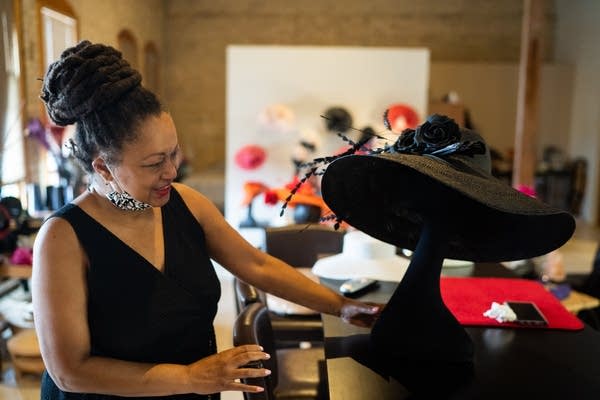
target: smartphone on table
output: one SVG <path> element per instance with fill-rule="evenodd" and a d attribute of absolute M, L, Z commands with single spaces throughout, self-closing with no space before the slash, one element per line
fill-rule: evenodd
<path fill-rule="evenodd" d="M 532 302 L 506 301 L 507 305 L 515 312 L 517 318 L 514 322 L 519 324 L 535 326 L 547 326 L 548 322 L 546 318 L 536 305 Z"/>

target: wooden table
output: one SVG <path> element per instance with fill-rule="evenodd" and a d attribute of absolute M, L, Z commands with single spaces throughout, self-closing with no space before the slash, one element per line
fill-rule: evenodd
<path fill-rule="evenodd" d="M 23 279 L 27 279 L 31 278 L 32 272 L 32 267 L 27 265 L 13 265 L 7 262 L 3 262 L 5 263 L 0 264 L 0 277 L 18 278 Z"/>
<path fill-rule="evenodd" d="M 560 301 L 570 313 L 576 314 L 583 310 L 596 308 L 596 307 L 600 306 L 600 301 L 598 298 L 591 296 L 587 294 L 572 290 L 566 298 Z"/>
<path fill-rule="evenodd" d="M 587 326 L 582 331 L 571 331 L 469 327 L 465 329 L 472 339 L 475 350 L 473 375 L 463 385 L 448 392 L 443 398 L 460 399 L 530 399 L 534 398 L 553 399 L 597 399 L 600 392 L 600 333 Z M 343 323 L 339 318 L 323 314 L 326 360 L 330 400 L 399 399 L 413 398 L 407 378 L 420 374 L 419 379 L 429 382 L 434 387 L 441 387 L 444 376 L 435 371 L 435 364 L 428 370 L 418 371 L 407 365 L 398 365 L 398 371 L 406 372 L 407 379 L 404 383 L 389 376 L 381 370 L 382 361 L 374 359 L 369 352 L 369 330 Z M 386 302 L 398 283 L 381 281 L 379 287 L 360 298 L 365 301 Z M 475 269 L 474 276 L 486 276 L 495 272 L 484 267 Z M 321 279 L 322 284 L 336 289 L 341 281 Z M 493 275 L 510 276 L 510 272 L 499 270 Z"/>

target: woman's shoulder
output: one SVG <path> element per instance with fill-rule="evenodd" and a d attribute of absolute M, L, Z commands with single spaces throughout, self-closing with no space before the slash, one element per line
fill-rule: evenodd
<path fill-rule="evenodd" d="M 181 183 L 177 183 L 173 182 L 173 187 L 181 197 L 187 204 L 198 205 L 203 205 L 207 203 L 211 203 L 209 199 L 201 193 L 187 185 Z"/>
<path fill-rule="evenodd" d="M 215 212 L 220 214 L 218 208 L 204 195 L 192 188 L 182 183 L 172 183 L 173 187 L 180 196 L 189 210 L 198 220 L 202 220 L 209 216 L 213 216 Z"/>
<path fill-rule="evenodd" d="M 172 185 L 173 187 L 181 197 L 185 199 L 188 198 L 202 198 L 206 199 L 206 197 L 196 190 L 189 186 L 185 184 L 178 182 L 173 182 Z"/>
<path fill-rule="evenodd" d="M 50 215 L 43 223 L 36 235 L 34 253 L 44 253 L 64 247 L 72 247 L 78 240 L 73 227 L 68 220 L 59 215 Z"/>
<path fill-rule="evenodd" d="M 72 225 L 70 221 L 65 217 L 65 214 L 56 214 L 56 213 L 49 216 L 42 224 L 36 236 L 37 239 L 40 235 L 45 236 L 57 237 L 57 239 L 62 239 L 64 236 L 61 235 L 69 235 L 74 234 L 74 230 Z"/>

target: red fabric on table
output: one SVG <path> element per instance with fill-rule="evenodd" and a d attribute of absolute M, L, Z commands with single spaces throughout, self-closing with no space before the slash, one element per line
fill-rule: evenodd
<path fill-rule="evenodd" d="M 572 314 L 547 290 L 538 282 L 524 279 L 508 278 L 472 278 L 442 277 L 440 283 L 442 297 L 447 307 L 462 325 L 475 326 L 511 327 L 520 328 L 578 330 L 583 329 L 584 325 L 576 316 Z M 507 322 L 501 323 L 491 318 L 486 317 L 482 314 L 491 308 L 492 302 L 502 303 L 506 301 L 527 301 L 535 303 L 547 320 L 548 326 L 528 326 Z"/>

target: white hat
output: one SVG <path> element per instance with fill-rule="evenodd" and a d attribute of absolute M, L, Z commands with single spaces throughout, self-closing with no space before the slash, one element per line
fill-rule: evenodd
<path fill-rule="evenodd" d="M 342 253 L 317 260 L 312 269 L 313 274 L 323 278 L 336 279 L 341 280 L 364 277 L 385 281 L 400 282 L 409 266 L 410 259 L 396 255 L 396 247 L 392 245 L 374 238 L 361 231 L 355 230 L 344 234 L 343 249 Z M 470 276 L 473 269 L 474 263 L 469 261 L 450 259 L 445 259 L 443 263 L 442 276 Z"/>
<path fill-rule="evenodd" d="M 366 277 L 378 280 L 401 282 L 411 260 L 397 256 L 395 246 L 376 239 L 360 231 L 356 230 L 345 233 L 343 241 L 343 252 L 339 254 L 322 258 L 316 261 L 311 271 L 319 277 L 333 279 L 349 279 L 361 277 Z"/>

